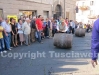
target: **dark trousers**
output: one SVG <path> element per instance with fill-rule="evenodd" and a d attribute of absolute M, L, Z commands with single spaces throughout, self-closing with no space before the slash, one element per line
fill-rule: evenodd
<path fill-rule="evenodd" d="M 88 27 L 86 31 L 89 32 L 89 28 Z"/>
<path fill-rule="evenodd" d="M 72 27 L 70 25 L 69 27 L 69 33 L 73 32 L 72 31 Z"/>
<path fill-rule="evenodd" d="M 74 27 L 73 29 L 70 25 L 69 29 L 69 33 L 75 34 L 74 33 Z"/>
<path fill-rule="evenodd" d="M 45 36 L 49 36 L 49 28 L 45 28 Z"/>
<path fill-rule="evenodd" d="M 53 29 L 52 31 L 52 35 L 54 38 L 54 34 L 57 33 L 57 29 Z"/>
<path fill-rule="evenodd" d="M 2 37 L 0 40 L 0 52 L 3 51 L 4 51 L 4 46 L 5 48 L 4 43 L 4 39 Z"/>
<path fill-rule="evenodd" d="M 72 28 L 72 34 L 74 34 L 74 28 Z"/>

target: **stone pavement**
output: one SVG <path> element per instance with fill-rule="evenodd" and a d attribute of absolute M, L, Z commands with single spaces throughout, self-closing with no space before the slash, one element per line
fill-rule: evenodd
<path fill-rule="evenodd" d="M 37 55 L 33 54 L 32 57 L 28 57 L 30 56 L 28 55 L 25 57 L 21 59 L 22 58 L 18 57 L 16 59 L 12 59 L 15 57 L 9 57 L 3 58 L 5 57 L 0 56 L 0 75 L 99 75 L 99 66 L 96 66 L 96 68 L 93 68 L 90 62 L 90 56 L 89 52 L 90 54 L 91 37 L 91 33 L 87 33 L 86 36 L 86 37 L 79 38 L 74 36 L 73 41 L 73 45 L 72 49 L 59 49 L 53 46 L 53 40 L 51 39 L 47 39 L 43 40 L 44 44 L 41 44 L 37 43 L 37 42 L 27 47 L 28 46 L 22 46 L 15 48 L 11 51 L 10 51 L 6 54 L 3 55 L 7 55 L 11 56 L 11 52 L 13 54 L 18 53 L 36 53 L 36 54 Z M 38 57 L 37 53 L 44 52 L 45 52 L 45 58 L 44 56 L 40 57 L 40 54 Z M 53 54 L 50 53 L 52 52 Z M 30 59 L 33 58 L 35 59 Z"/>

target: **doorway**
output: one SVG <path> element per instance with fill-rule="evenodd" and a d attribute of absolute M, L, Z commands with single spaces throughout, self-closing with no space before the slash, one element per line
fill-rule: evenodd
<path fill-rule="evenodd" d="M 61 15 L 62 17 L 62 9 L 61 5 L 58 4 L 55 9 L 56 15 L 58 19 Z"/>
<path fill-rule="evenodd" d="M 0 9 L 0 17 L 3 18 L 3 11 L 4 10 Z"/>

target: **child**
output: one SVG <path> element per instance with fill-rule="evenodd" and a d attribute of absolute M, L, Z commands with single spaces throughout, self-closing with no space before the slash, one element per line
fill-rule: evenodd
<path fill-rule="evenodd" d="M 0 24 L 0 52 L 2 53 L 7 51 L 4 51 L 4 43 L 3 34 L 2 34 L 4 30 L 2 26 Z"/>
<path fill-rule="evenodd" d="M 54 38 L 54 35 L 57 31 L 57 21 L 54 21 L 53 25 L 52 26 L 52 35 Z"/>

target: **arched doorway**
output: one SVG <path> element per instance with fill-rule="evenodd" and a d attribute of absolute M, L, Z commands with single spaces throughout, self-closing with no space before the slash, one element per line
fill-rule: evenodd
<path fill-rule="evenodd" d="M 62 17 L 62 9 L 61 5 L 58 4 L 55 8 L 55 15 L 54 13 L 55 19 L 58 19 L 61 15 Z"/>

